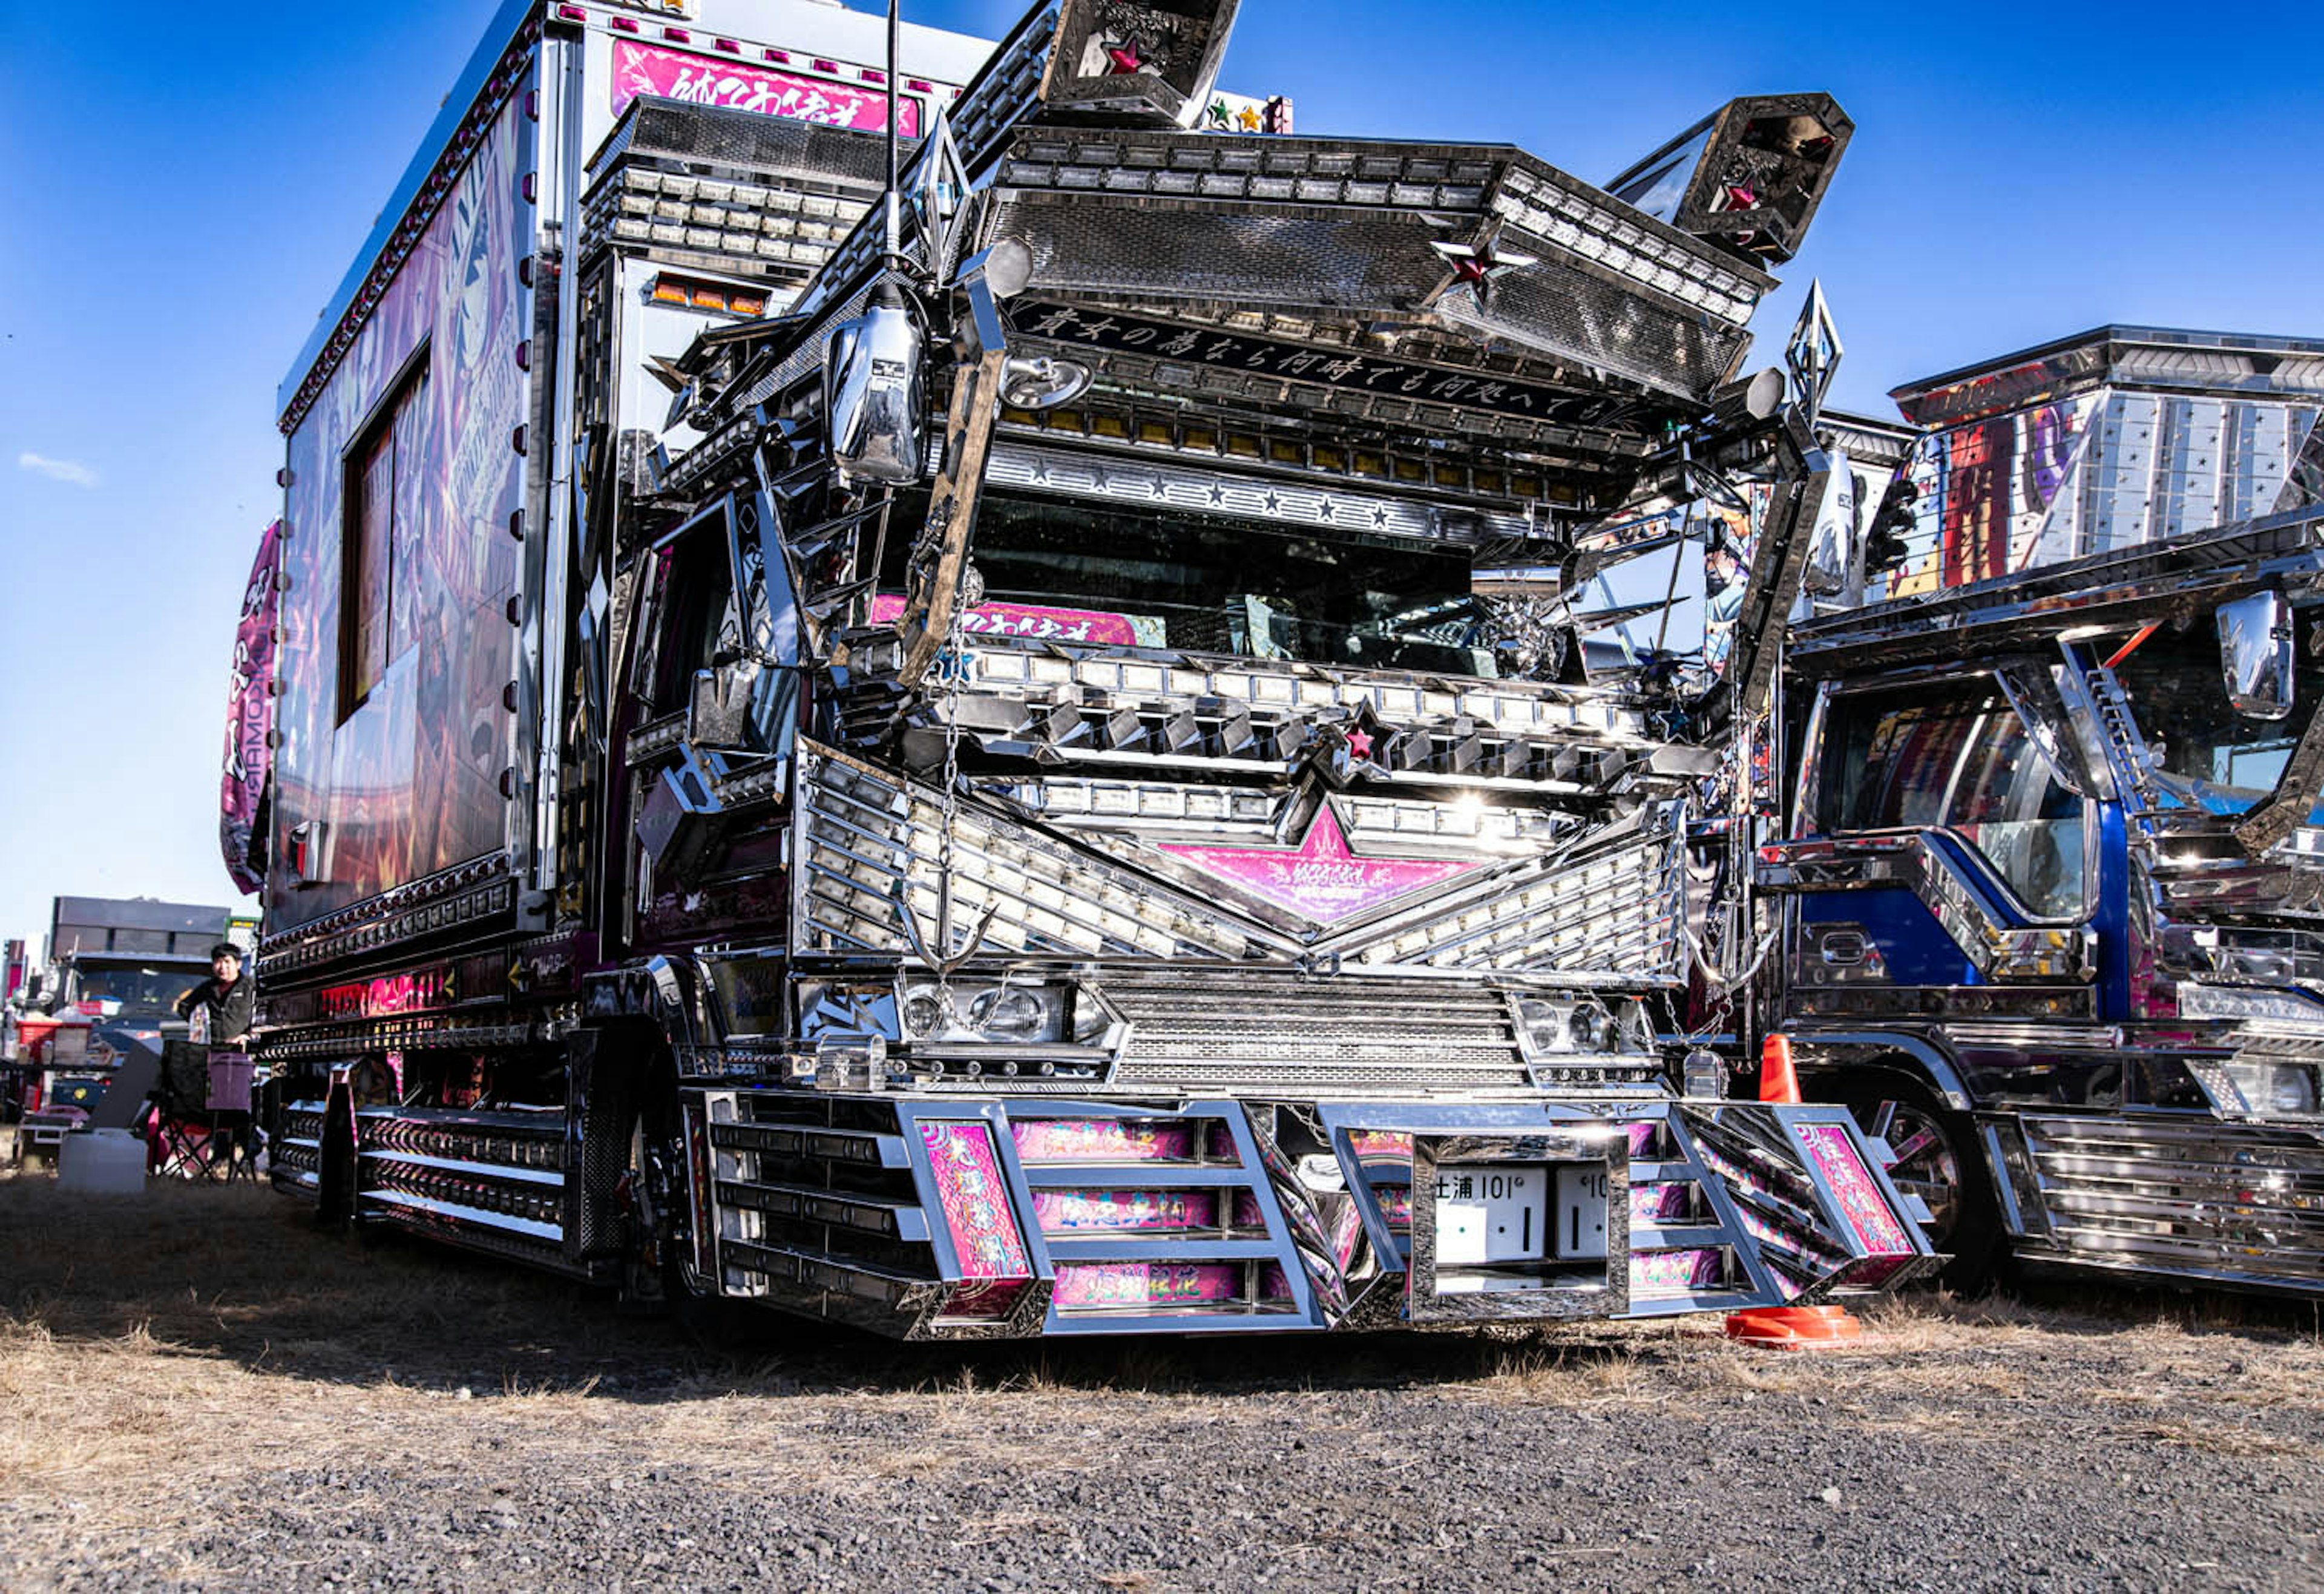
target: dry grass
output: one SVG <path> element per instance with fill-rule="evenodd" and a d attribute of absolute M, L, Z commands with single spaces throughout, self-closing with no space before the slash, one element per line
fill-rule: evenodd
<path fill-rule="evenodd" d="M 1788 1355 L 1735 1347 L 1704 1322 L 1582 1325 L 1560 1331 L 1350 1341 L 1093 1343 L 931 1350 L 778 1330 L 715 1350 L 557 1280 L 414 1244 L 364 1248 L 314 1229 L 288 1201 L 245 1187 L 154 1185 L 141 1198 L 75 1199 L 37 1175 L 0 1181 L 0 1513 L 23 1565 L 76 1545 L 140 1543 L 173 1525 L 198 1525 L 217 1492 L 263 1477 L 265 1495 L 318 1513 L 357 1510 L 313 1479 L 361 1468 L 587 1478 L 618 1501 L 626 1478 L 660 1468 L 738 1492 L 779 1471 L 841 1503 L 870 1498 L 909 1479 L 979 1480 L 995 1465 L 995 1433 L 1032 1435 L 1047 1473 L 1093 1473 L 1139 1455 L 1156 1435 L 1219 1424 L 1350 1455 L 1409 1458 L 1376 1393 L 1474 1404 L 1480 1422 L 1530 1424 L 1555 1409 L 1674 1412 L 1734 1423 L 1814 1403 L 1869 1433 L 1929 1445 L 2013 1433 L 2044 1443 L 2070 1421 L 2085 1438 L 2151 1456 L 2284 1459 L 2301 1452 L 2270 1430 L 2285 1409 L 2324 1410 L 2324 1339 L 2280 1309 L 2102 1295 L 1968 1302 L 1925 1296 L 1867 1310 L 1867 1341 L 1839 1351 Z M 1060 1536 L 1071 1528 L 996 1498 L 991 1516 L 965 1525 L 972 1540 Z M 1144 1571 L 1120 1569 L 1099 1580 L 1120 1589 L 1156 1587 Z"/>

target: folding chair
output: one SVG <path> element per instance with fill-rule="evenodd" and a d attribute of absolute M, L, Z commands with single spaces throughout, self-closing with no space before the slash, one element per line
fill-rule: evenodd
<path fill-rule="evenodd" d="M 208 1106 L 209 1079 L 208 1048 L 174 1040 L 168 1044 L 159 1081 L 153 1093 L 154 1115 L 150 1130 L 149 1172 L 196 1180 L 231 1177 L 232 1140 Z"/>
<path fill-rule="evenodd" d="M 224 1137 L 226 1176 L 229 1181 L 237 1176 L 256 1181 L 256 1154 L 253 1107 L 254 1064 L 247 1054 L 214 1047 L 208 1054 L 207 1109 L 217 1135 Z"/>

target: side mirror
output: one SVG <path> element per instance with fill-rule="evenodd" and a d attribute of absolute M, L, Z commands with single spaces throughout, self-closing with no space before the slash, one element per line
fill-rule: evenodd
<path fill-rule="evenodd" d="M 2290 603 L 2281 592 L 2268 591 L 2221 604 L 2216 613 L 2226 691 L 2233 707 L 2246 717 L 2273 721 L 2287 717 L 2294 706 L 2294 640 Z"/>

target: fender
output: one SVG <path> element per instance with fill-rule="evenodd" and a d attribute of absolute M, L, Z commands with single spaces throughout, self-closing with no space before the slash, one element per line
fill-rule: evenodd
<path fill-rule="evenodd" d="M 1885 1056 L 1909 1058 L 1919 1068 L 1923 1083 L 1932 1088 L 1950 1109 L 1967 1113 L 1973 1105 L 1951 1057 L 1925 1037 L 1906 1032 L 1877 1030 L 1820 1030 L 1811 1033 L 1788 1032 L 1794 1046 L 1794 1066 L 1802 1073 L 1831 1073 L 1850 1066 L 1878 1065 L 1875 1059 Z M 1910 1072 L 1890 1065 L 1888 1072 Z"/>

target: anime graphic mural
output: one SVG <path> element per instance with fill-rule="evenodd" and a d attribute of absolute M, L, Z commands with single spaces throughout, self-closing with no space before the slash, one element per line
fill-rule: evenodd
<path fill-rule="evenodd" d="M 290 438 L 290 483 L 283 536 L 282 649 L 305 659 L 280 673 L 293 686 L 277 704 L 275 853 L 298 868 L 277 871 L 267 908 L 271 925 L 284 928 L 503 845 L 505 816 L 499 779 L 512 755 L 511 722 L 502 696 L 515 666 L 506 605 L 517 588 L 519 545 L 508 530 L 524 498 L 519 434 L 527 416 L 527 378 L 517 362 L 530 309 L 516 264 L 530 249 L 532 212 L 521 191 L 530 127 L 514 101 L 495 119 L 337 372 Z"/>
<path fill-rule="evenodd" d="M 220 796 L 220 843 L 223 860 L 231 878 L 244 895 L 257 891 L 263 883 L 263 848 L 254 857 L 254 838 L 262 837 L 265 820 L 263 807 L 272 760 L 270 745 L 279 594 L 278 567 L 281 521 L 266 526 L 246 585 L 236 636 L 229 687 L 229 707 Z"/>
<path fill-rule="evenodd" d="M 1871 598 L 1904 596 L 2014 574 L 2117 548 L 2175 537 L 2268 511 L 2287 479 L 2291 460 L 2319 413 L 2307 406 L 2264 401 L 2159 395 L 2102 388 L 2092 392 L 1956 423 L 1923 438 L 1906 469 L 1916 492 L 1914 529 L 1907 537 L 1908 557 L 1872 583 Z"/>

